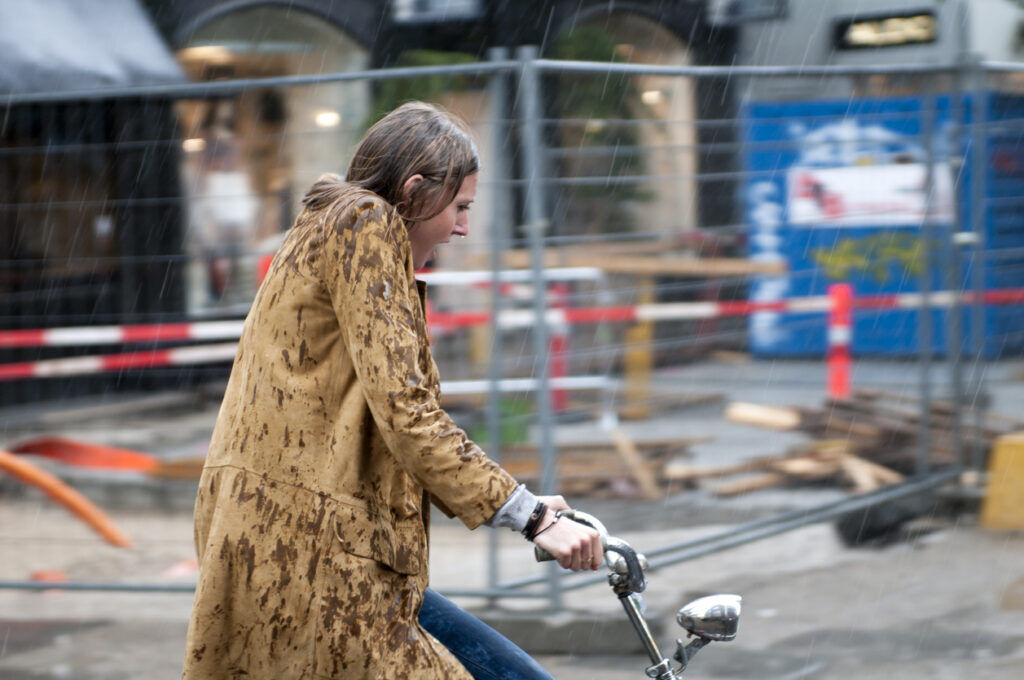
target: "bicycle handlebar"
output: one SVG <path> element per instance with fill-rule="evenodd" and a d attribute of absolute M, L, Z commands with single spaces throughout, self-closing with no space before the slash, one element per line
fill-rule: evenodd
<path fill-rule="evenodd" d="M 603 548 L 606 562 L 613 573 L 610 578 L 613 586 L 626 594 L 643 592 L 646 587 L 644 572 L 646 568 L 646 560 L 624 541 L 609 535 L 604 525 L 594 516 L 579 510 L 570 509 L 558 511 L 557 516 L 566 517 L 584 525 L 589 526 L 597 531 Z M 556 558 L 539 546 L 534 546 L 535 559 L 539 562 L 550 561 Z M 620 555 L 622 560 L 617 559 Z"/>
<path fill-rule="evenodd" d="M 564 516 L 598 531 L 610 573 L 608 579 L 653 664 L 646 669 L 646 677 L 658 680 L 678 680 L 697 651 L 711 642 L 718 640 L 730 640 L 735 637 L 740 611 L 740 597 L 735 595 L 715 595 L 701 598 L 684 606 L 677 614 L 677 621 L 693 638 L 689 643 L 677 638 L 677 649 L 673 658 L 680 664 L 674 668 L 670 659 L 663 657 L 643 616 L 642 598 L 638 594 L 647 587 L 644 572 L 648 567 L 646 558 L 620 539 L 609 535 L 603 524 L 593 516 L 581 511 L 571 509 L 558 512 L 558 517 Z M 535 544 L 534 549 L 536 561 L 549 561 L 555 558 L 546 551 Z"/>

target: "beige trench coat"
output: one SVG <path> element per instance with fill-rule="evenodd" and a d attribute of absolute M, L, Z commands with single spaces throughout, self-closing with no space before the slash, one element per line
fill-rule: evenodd
<path fill-rule="evenodd" d="M 446 649 L 419 627 L 417 617 L 428 578 L 427 536 L 429 499 L 473 528 L 490 518 L 516 488 L 516 482 L 472 443 L 439 406 L 439 379 L 429 349 L 422 303 L 423 290 L 413 278 L 412 250 L 403 224 L 393 208 L 380 198 L 331 178 L 319 181 L 271 267 L 247 319 L 202 476 L 195 511 L 195 538 L 201 569 L 188 635 L 184 675 L 189 680 L 216 678 L 469 678 Z"/>

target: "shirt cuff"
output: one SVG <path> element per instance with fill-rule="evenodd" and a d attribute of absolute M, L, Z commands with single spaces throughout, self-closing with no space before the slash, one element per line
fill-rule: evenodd
<path fill-rule="evenodd" d="M 490 519 L 484 522 L 485 525 L 493 527 L 507 527 L 516 531 L 521 531 L 526 525 L 539 499 L 521 483 Z"/>

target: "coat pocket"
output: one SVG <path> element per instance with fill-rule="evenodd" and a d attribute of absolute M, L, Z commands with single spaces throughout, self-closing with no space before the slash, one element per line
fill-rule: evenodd
<path fill-rule="evenodd" d="M 395 524 L 382 519 L 365 509 L 348 505 L 339 505 L 334 515 L 333 530 L 342 550 L 350 554 L 372 559 L 401 574 L 412 575 L 418 574 L 425 560 L 425 536 L 423 526 L 419 519 Z"/>

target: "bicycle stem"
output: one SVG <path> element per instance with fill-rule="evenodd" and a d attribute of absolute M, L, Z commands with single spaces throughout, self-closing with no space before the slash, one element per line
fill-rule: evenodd
<path fill-rule="evenodd" d="M 618 596 L 629 619 L 646 650 L 651 659 L 652 663 L 657 664 L 664 660 L 659 648 L 635 600 L 630 597 L 630 593 L 628 592 L 620 592 Z"/>

